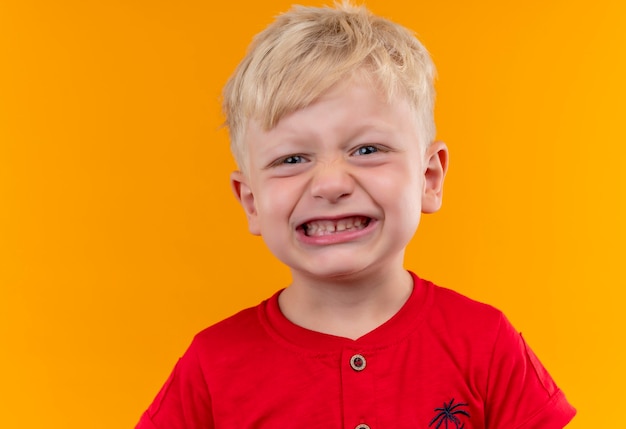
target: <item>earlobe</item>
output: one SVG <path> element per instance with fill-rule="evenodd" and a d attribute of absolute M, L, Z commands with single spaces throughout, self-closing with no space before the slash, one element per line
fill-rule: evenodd
<path fill-rule="evenodd" d="M 424 187 L 422 197 L 422 213 L 434 213 L 440 209 L 442 202 L 443 183 L 448 167 L 449 156 L 447 147 L 444 142 L 438 141 L 434 141 L 429 147 L 426 152 L 425 158 Z"/>
<path fill-rule="evenodd" d="M 232 191 L 244 210 L 248 223 L 249 231 L 254 235 L 260 235 L 260 229 L 258 223 L 258 214 L 256 207 L 254 195 L 250 187 L 247 182 L 247 178 L 239 170 L 232 173 L 230 178 Z"/>

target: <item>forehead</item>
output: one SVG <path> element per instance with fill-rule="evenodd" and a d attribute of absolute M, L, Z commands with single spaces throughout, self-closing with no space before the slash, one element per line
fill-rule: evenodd
<path fill-rule="evenodd" d="M 342 81 L 332 87 L 309 105 L 283 116 L 273 128 L 265 129 L 261 121 L 254 119 L 248 122 L 244 140 L 244 144 L 251 150 L 260 147 L 274 147 L 286 144 L 293 144 L 307 142 L 325 142 L 348 141 L 363 135 L 382 138 L 395 139 L 399 133 L 408 136 L 418 136 L 418 123 L 414 110 L 405 96 L 398 96 L 391 98 L 369 79 L 359 75 Z"/>

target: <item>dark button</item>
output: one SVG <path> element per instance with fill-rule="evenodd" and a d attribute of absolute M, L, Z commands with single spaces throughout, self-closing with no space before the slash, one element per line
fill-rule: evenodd
<path fill-rule="evenodd" d="M 366 424 L 360 424 L 354 429 L 370 429 L 370 427 Z"/>
<path fill-rule="evenodd" d="M 355 355 L 351 357 L 350 362 L 351 367 L 356 371 L 362 371 L 366 366 L 366 362 L 365 358 L 361 355 L 359 354 L 355 354 Z"/>

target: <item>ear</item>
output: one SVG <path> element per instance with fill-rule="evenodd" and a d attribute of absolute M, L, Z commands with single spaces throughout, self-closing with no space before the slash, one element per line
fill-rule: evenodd
<path fill-rule="evenodd" d="M 258 215 L 256 207 L 254 195 L 248 183 L 248 181 L 244 174 L 239 171 L 232 172 L 230 179 L 231 181 L 231 187 L 235 196 L 242 206 L 247 218 L 249 230 L 253 235 L 261 235 L 260 231 Z"/>
<path fill-rule="evenodd" d="M 448 167 L 448 149 L 444 142 L 438 141 L 434 141 L 428 148 L 425 155 L 424 187 L 422 197 L 422 213 L 434 213 L 440 209 L 442 202 L 443 183 Z"/>

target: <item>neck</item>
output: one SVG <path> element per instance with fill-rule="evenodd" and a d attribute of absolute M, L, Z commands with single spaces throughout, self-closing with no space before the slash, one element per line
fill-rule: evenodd
<path fill-rule="evenodd" d="M 412 292 L 413 282 L 409 273 L 401 267 L 373 274 L 370 273 L 338 279 L 315 279 L 294 275 L 294 282 L 280 294 L 279 301 L 281 311 L 292 322 L 307 329 L 328 334 L 354 339 L 361 337 L 387 321 L 400 310 Z"/>

